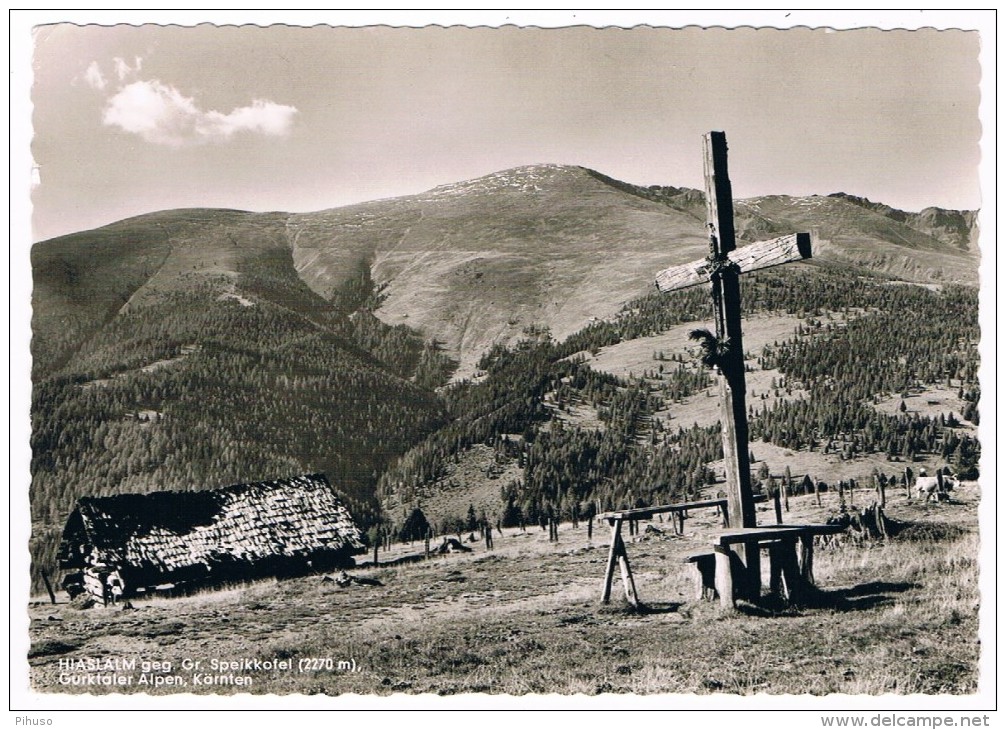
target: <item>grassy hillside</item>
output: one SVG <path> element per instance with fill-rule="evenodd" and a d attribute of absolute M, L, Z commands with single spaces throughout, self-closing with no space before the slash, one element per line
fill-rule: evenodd
<path fill-rule="evenodd" d="M 563 339 L 596 318 L 612 317 L 624 303 L 650 289 L 656 271 L 706 254 L 703 195 L 697 191 L 667 187 L 641 188 L 577 166 L 538 165 L 508 170 L 415 195 L 306 214 L 259 214 L 214 210 L 167 211 L 130 219 L 96 231 L 76 234 L 35 246 L 36 296 L 37 366 L 56 364 L 132 298 L 196 271 L 234 276 L 249 253 L 280 250 L 290 252 L 297 277 L 323 299 L 348 314 L 369 298 L 376 315 L 390 325 L 406 325 L 442 345 L 448 355 L 460 362 L 459 377 L 470 375 L 478 358 L 494 343 L 513 344 L 526 326 L 544 326 Z M 930 210 L 911 215 L 849 195 L 803 197 L 771 196 L 737 202 L 737 227 L 742 242 L 807 230 L 817 233 L 814 258 L 921 282 L 977 283 L 975 249 L 962 245 L 963 235 L 973 233 L 968 212 Z"/>
<path fill-rule="evenodd" d="M 707 251 L 702 193 L 676 188 L 643 188 L 618 181 L 582 167 L 538 165 L 509 170 L 406 197 L 291 217 L 288 226 L 298 272 L 313 289 L 327 298 L 334 287 L 367 266 L 382 295 L 375 314 L 390 324 L 406 324 L 445 344 L 446 351 L 461 362 L 457 377 L 470 376 L 479 357 L 494 343 L 514 344 L 526 326 L 547 326 L 558 339 L 566 338 L 594 319 L 611 317 L 627 302 L 650 289 L 654 274 L 664 267 L 702 257 Z M 806 230 L 817 233 L 816 259 L 916 281 L 976 283 L 977 264 L 972 252 L 959 246 L 959 226 L 966 226 L 964 213 L 940 222 L 958 233 L 948 236 L 941 226 L 904 214 L 904 220 L 842 198 L 773 196 L 737 202 L 738 236 L 747 242 Z"/>
<path fill-rule="evenodd" d="M 32 248 L 33 288 L 33 335 L 31 347 L 34 373 L 47 373 L 64 365 L 75 350 L 118 312 L 139 288 L 144 285 L 163 263 L 170 250 L 167 236 L 155 226 L 133 227 L 125 222 L 102 229 L 63 237 Z"/>
<path fill-rule="evenodd" d="M 613 315 L 625 300 L 642 288 L 668 255 L 688 258 L 702 255 L 705 245 L 701 228 L 689 215 L 607 185 L 580 167 L 539 166 L 510 170 L 468 182 L 437 188 L 426 194 L 291 217 L 289 225 L 299 274 L 316 290 L 324 294 L 360 261 L 367 262 L 383 297 L 376 314 L 390 324 L 407 324 L 444 343 L 447 351 L 460 360 L 460 374 L 471 374 L 474 362 L 495 342 L 513 342 L 528 325 L 548 327 L 559 337 L 576 331 L 592 318 Z"/>

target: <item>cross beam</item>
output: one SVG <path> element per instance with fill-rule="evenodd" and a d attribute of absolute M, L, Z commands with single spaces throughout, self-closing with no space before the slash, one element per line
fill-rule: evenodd
<path fill-rule="evenodd" d="M 810 258 L 811 242 L 809 233 L 798 233 L 736 249 L 731 185 L 727 168 L 727 147 L 725 133 L 713 131 L 704 136 L 704 158 L 707 216 L 710 241 L 710 254 L 706 259 L 666 269 L 656 275 L 656 285 L 661 292 L 674 291 L 707 282 L 711 282 L 717 340 L 708 359 L 719 373 L 722 433 L 727 483 L 727 513 L 729 525 L 733 527 L 756 527 L 756 520 L 751 482 L 745 395 L 744 355 L 742 339 L 739 274 Z"/>
<path fill-rule="evenodd" d="M 797 233 L 749 245 L 732 251 L 727 254 L 727 260 L 736 266 L 739 273 L 746 273 L 806 259 L 811 257 L 811 242 L 809 233 Z M 709 282 L 714 267 L 711 259 L 702 259 L 697 261 L 668 268 L 658 273 L 654 279 L 659 291 L 665 293 Z"/>

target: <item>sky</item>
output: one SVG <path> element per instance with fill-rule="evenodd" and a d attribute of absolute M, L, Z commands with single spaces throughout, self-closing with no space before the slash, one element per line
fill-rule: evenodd
<path fill-rule="evenodd" d="M 225 207 L 252 210 L 311 211 L 412 193 L 511 167 L 539 163 L 578 164 L 631 183 L 702 187 L 701 135 L 714 128 L 728 133 L 734 196 L 848 192 L 910 211 L 930 206 L 963 209 L 979 208 L 979 33 L 959 30 L 901 31 L 749 28 L 317 27 L 113 26 L 39 25 L 34 34 L 31 154 L 36 167 L 31 237 L 37 241 L 145 212 L 180 207 Z"/>

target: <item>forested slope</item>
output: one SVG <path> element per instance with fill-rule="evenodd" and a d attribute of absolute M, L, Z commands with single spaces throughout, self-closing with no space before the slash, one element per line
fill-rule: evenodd
<path fill-rule="evenodd" d="M 486 443 L 522 467 L 522 479 L 499 485 L 500 501 L 495 515 L 506 521 L 536 522 L 546 514 L 585 515 L 594 511 L 662 503 L 689 498 L 715 487 L 716 473 L 708 467 L 722 456 L 719 426 L 688 426 L 688 406 L 675 403 L 707 387 L 710 379 L 694 357 L 671 364 L 626 381 L 591 370 L 582 354 L 655 333 L 681 322 L 703 322 L 709 293 L 702 289 L 662 297 L 655 295 L 631 302 L 614 322 L 597 322 L 559 343 L 541 332 L 531 332 L 516 348 L 495 348 L 480 362 L 485 374 L 447 390 L 453 422 L 411 450 L 381 479 L 381 495 L 390 513 L 422 503 L 423 485 L 439 477 L 447 463 L 473 443 Z M 773 407 L 749 396 L 750 438 L 798 452 L 836 453 L 845 461 L 875 456 L 888 465 L 880 471 L 892 479 L 917 460 L 943 463 L 974 477 L 980 449 L 972 426 L 977 423 L 977 290 L 951 285 L 940 290 L 892 284 L 881 278 L 858 277 L 832 268 L 803 265 L 802 270 L 773 270 L 745 278 L 743 294 L 746 315 L 775 312 L 798 316 L 804 321 L 790 338 L 748 353 L 749 370 L 773 370 Z M 957 391 L 961 409 L 929 417 L 905 410 L 894 416 L 872 406 L 889 397 L 911 397 L 932 385 Z M 559 405 L 585 404 L 596 410 L 604 428 L 566 426 L 545 407 L 546 399 Z M 676 416 L 675 427 L 653 415 L 668 408 Z M 448 525 L 465 515 L 438 515 Z M 798 389 L 807 397 L 785 397 Z"/>

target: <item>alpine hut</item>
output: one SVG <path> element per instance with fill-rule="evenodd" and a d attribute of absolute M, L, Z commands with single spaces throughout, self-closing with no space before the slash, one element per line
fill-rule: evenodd
<path fill-rule="evenodd" d="M 100 602 L 142 594 L 164 585 L 188 586 L 281 575 L 291 575 L 354 565 L 351 556 L 365 550 L 359 527 L 324 475 L 316 474 L 277 480 L 236 485 L 208 491 L 171 491 L 80 498 L 65 527 L 58 554 L 60 568 L 71 571 L 62 583 L 71 597 L 87 592 Z"/>

